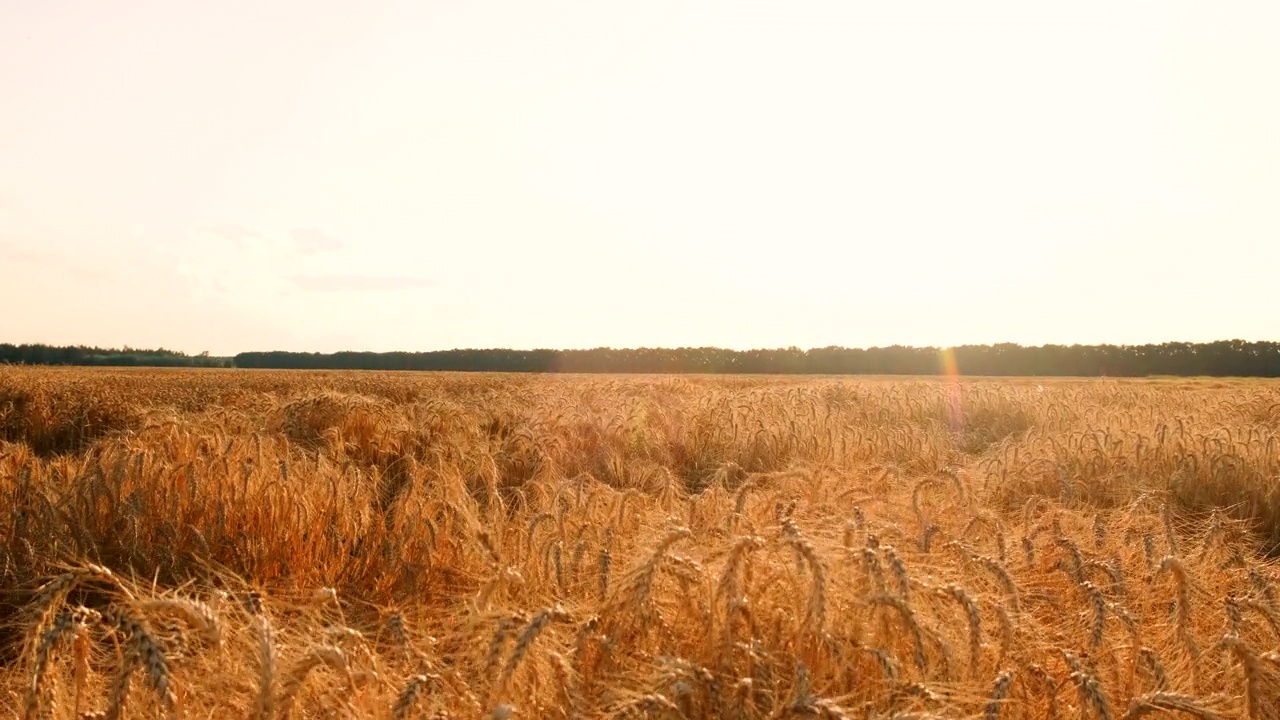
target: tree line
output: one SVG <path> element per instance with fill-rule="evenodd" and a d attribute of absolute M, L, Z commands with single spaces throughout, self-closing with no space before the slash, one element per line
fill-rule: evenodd
<path fill-rule="evenodd" d="M 1172 343 L 1137 345 L 1069 345 L 1022 346 L 1016 344 L 970 345 L 953 348 L 891 346 L 871 348 L 829 347 L 805 350 L 796 348 L 737 351 L 717 348 L 661 348 L 565 350 L 462 349 L 425 352 L 340 352 L 327 354 L 295 352 L 245 352 L 228 359 L 166 350 L 108 349 L 92 347 L 0 344 L 0 364 L 141 366 L 519 372 L 616 373 L 871 374 L 931 375 L 944 373 L 951 362 L 963 376 L 1095 376 L 1136 377 L 1158 375 L 1280 377 L 1280 343 L 1230 340 L 1207 343 Z"/>
<path fill-rule="evenodd" d="M 600 373 L 748 373 L 771 374 L 942 374 L 944 351 L 961 374 L 995 376 L 1237 376 L 1280 377 L 1280 343 L 1233 340 L 1207 343 L 1171 343 L 1140 345 L 1050 345 L 1030 347 L 1015 344 L 969 345 L 945 350 L 934 347 L 823 348 L 804 350 L 797 348 L 736 351 L 717 348 L 663 348 L 564 350 L 465 349 L 430 352 L 341 352 L 330 354 L 283 352 L 248 352 L 233 357 L 236 368 L 279 368 Z"/>
<path fill-rule="evenodd" d="M 206 353 L 194 355 L 163 349 L 135 349 L 127 346 L 120 349 L 83 346 L 54 346 L 39 344 L 24 344 L 20 345 L 0 343 L 0 364 L 99 366 L 197 367 L 232 367 L 232 358 L 213 357 Z"/>

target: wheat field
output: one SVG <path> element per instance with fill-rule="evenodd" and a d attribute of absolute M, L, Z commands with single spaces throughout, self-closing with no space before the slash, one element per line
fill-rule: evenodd
<path fill-rule="evenodd" d="M 528 376 L 197 370 L 0 369 L 0 712 L 17 718 L 985 718 L 1280 718 L 1280 612 L 1272 552 L 1280 546 L 1280 384 L 1260 381 Z"/>

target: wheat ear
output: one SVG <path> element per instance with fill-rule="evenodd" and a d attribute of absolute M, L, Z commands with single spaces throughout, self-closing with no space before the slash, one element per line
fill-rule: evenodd
<path fill-rule="evenodd" d="M 355 684 L 351 676 L 349 662 L 344 652 L 337 647 L 326 645 L 317 645 L 311 647 L 303 656 L 296 661 L 282 677 L 277 705 L 278 709 L 277 720 L 286 720 L 290 715 L 298 694 L 310 673 L 318 667 L 325 666 L 344 676 L 349 687 Z"/>

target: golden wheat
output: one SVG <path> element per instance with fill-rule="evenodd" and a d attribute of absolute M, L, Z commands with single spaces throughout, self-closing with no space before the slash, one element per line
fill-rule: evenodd
<path fill-rule="evenodd" d="M 814 717 L 1018 719 L 1191 715 L 1203 720 L 1275 718 L 1280 689 L 1280 614 L 1270 553 L 1280 542 L 1280 428 L 1274 424 L 1280 385 L 1258 381 L 1068 381 L 687 377 L 654 378 L 0 368 L 0 584 L 15 591 L 0 594 L 0 712 L 25 718 L 156 716 L 409 718 Z"/>

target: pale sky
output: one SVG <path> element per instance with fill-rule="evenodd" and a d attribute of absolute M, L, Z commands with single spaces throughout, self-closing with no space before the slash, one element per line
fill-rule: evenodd
<path fill-rule="evenodd" d="M 787 1 L 499 2 L 72 2 L 3 0 L 0 14 L 0 342 L 153 346 L 224 355 L 244 350 L 419 350 L 478 347 L 941 345 L 1008 341 L 1029 344 L 1280 338 L 1280 2 Z"/>

